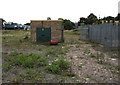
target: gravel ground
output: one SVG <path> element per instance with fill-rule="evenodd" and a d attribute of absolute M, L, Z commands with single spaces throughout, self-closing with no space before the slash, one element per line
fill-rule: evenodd
<path fill-rule="evenodd" d="M 102 52 L 94 50 L 90 44 L 85 44 L 84 42 L 80 41 L 80 48 L 76 48 L 78 47 L 78 44 L 70 45 L 68 46 L 70 46 L 69 53 L 67 53 L 67 56 L 69 56 L 68 59 L 71 63 L 72 61 L 71 67 L 71 71 L 79 76 L 78 80 L 77 80 L 78 82 L 87 83 L 114 83 L 118 82 L 118 73 L 117 69 L 115 73 L 112 73 L 113 68 L 118 65 L 118 59 L 111 60 L 108 55 L 104 53 L 104 59 L 103 59 L 105 63 L 106 64 L 100 64 L 98 63 L 98 59 L 94 58 L 92 58 L 88 55 L 90 54 L 85 53 L 86 48 L 92 53 L 97 54 Z"/>

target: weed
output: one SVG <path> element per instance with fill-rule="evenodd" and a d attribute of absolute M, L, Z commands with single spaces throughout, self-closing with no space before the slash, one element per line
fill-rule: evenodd
<path fill-rule="evenodd" d="M 47 68 L 48 71 L 54 73 L 55 74 L 59 74 L 60 72 L 60 67 L 57 65 L 51 64 L 53 65 L 48 65 Z"/>
<path fill-rule="evenodd" d="M 2 64 L 4 65 L 2 66 L 4 71 L 7 71 L 12 67 L 11 62 L 7 62 Z"/>
<path fill-rule="evenodd" d="M 89 54 L 90 52 L 90 50 L 86 49 L 84 51 L 85 54 Z"/>
<path fill-rule="evenodd" d="M 36 77 L 37 73 L 35 71 L 27 70 L 26 73 L 19 74 L 21 75 L 19 76 L 26 80 L 30 80 Z"/>
<path fill-rule="evenodd" d="M 111 58 L 117 58 L 119 56 L 116 54 L 112 54 Z"/>
<path fill-rule="evenodd" d="M 27 40 L 29 39 L 28 35 L 24 35 L 26 36 L 22 39 Z"/>
<path fill-rule="evenodd" d="M 75 77 L 77 75 L 73 73 L 68 73 L 70 74 L 66 74 L 66 76 Z"/>
<path fill-rule="evenodd" d="M 42 48 L 38 48 L 38 51 L 42 51 Z"/>
<path fill-rule="evenodd" d="M 68 69 L 70 64 L 68 61 L 66 61 L 63 57 L 57 60 L 58 61 L 53 61 L 52 64 L 47 66 L 47 70 L 53 73 L 58 74 L 64 70 Z"/>
<path fill-rule="evenodd" d="M 41 55 L 40 55 L 36 61 L 37 61 L 37 65 L 40 66 L 45 66 L 47 62 L 46 61 L 46 57 Z"/>
<path fill-rule="evenodd" d="M 73 32 L 79 31 L 79 29 L 73 29 Z"/>
<path fill-rule="evenodd" d="M 63 55 L 69 51 L 65 48 L 59 47 L 51 47 L 49 48 L 45 50 L 44 50 L 43 54 L 46 56 L 50 55 L 51 56 L 55 56 L 56 57 L 60 55 Z"/>
<path fill-rule="evenodd" d="M 9 54 L 12 56 L 17 56 L 19 53 L 17 51 L 13 51 Z"/>
<path fill-rule="evenodd" d="M 42 55 L 30 54 L 21 54 L 23 55 L 19 55 L 17 60 L 18 64 L 19 65 L 20 65 L 26 68 L 32 68 L 36 65 L 41 65 L 42 66 L 46 64 L 46 61 L 45 57 L 41 56 Z"/>
<path fill-rule="evenodd" d="M 119 65 L 115 67 L 119 72 L 120 70 L 120 65 Z"/>
<path fill-rule="evenodd" d="M 62 57 L 56 61 L 53 62 L 53 64 L 57 65 L 63 70 L 68 69 L 69 68 L 69 64 L 71 64 L 67 61 Z"/>
<path fill-rule="evenodd" d="M 96 57 L 97 56 L 92 53 L 89 53 L 89 56 L 93 58 L 94 58 Z"/>
<path fill-rule="evenodd" d="M 98 54 L 97 55 L 98 63 L 101 64 L 105 64 L 104 54 L 102 53 Z"/>

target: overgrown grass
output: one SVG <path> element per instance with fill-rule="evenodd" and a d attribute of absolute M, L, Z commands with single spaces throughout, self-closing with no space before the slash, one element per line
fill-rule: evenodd
<path fill-rule="evenodd" d="M 70 63 L 67 61 L 62 57 L 61 58 L 57 60 L 52 62 L 52 64 L 48 65 L 46 69 L 49 70 L 47 71 L 55 74 L 62 74 L 60 73 L 64 71 L 62 70 L 65 70 L 69 68 Z"/>
<path fill-rule="evenodd" d="M 25 54 L 27 55 L 23 54 L 17 57 L 19 58 L 17 60 L 18 64 L 26 68 L 31 68 L 35 67 L 42 66 L 46 65 L 46 57 L 42 56 L 43 55 L 31 54 Z"/>
<path fill-rule="evenodd" d="M 93 58 L 96 58 L 97 56 L 95 54 L 91 53 L 89 53 L 89 56 Z"/>
<path fill-rule="evenodd" d="M 79 34 L 76 33 L 76 31 L 71 31 L 73 30 L 69 31 L 64 31 L 64 37 L 66 38 L 79 39 Z"/>
<path fill-rule="evenodd" d="M 22 54 L 14 55 L 14 57 L 9 57 L 9 59 L 4 63 L 3 64 L 3 68 L 6 72 L 7 71 L 11 68 L 9 67 L 15 66 L 19 66 L 25 68 L 31 68 L 36 67 L 36 68 L 40 66 L 44 66 L 48 63 L 45 61 L 47 61 L 46 57 L 45 57 L 41 55 L 34 54 L 30 53 L 31 54 Z"/>
<path fill-rule="evenodd" d="M 1 66 L 3 67 L 3 71 L 7 71 L 12 67 L 11 62 L 6 62 Z"/>
<path fill-rule="evenodd" d="M 111 58 L 118 58 L 118 54 L 113 54 L 112 53 Z"/>
<path fill-rule="evenodd" d="M 29 80 L 38 81 L 42 81 L 45 74 L 44 72 L 38 72 L 34 70 L 27 69 L 25 73 L 21 73 L 19 74 L 22 80 Z"/>
<path fill-rule="evenodd" d="M 62 48 L 62 46 L 53 46 L 55 47 L 50 47 L 44 50 L 42 53 L 46 56 L 56 57 L 61 56 L 67 53 L 68 51 L 68 49 L 66 48 Z"/>

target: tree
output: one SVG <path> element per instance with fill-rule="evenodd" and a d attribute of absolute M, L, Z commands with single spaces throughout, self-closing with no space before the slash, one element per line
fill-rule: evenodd
<path fill-rule="evenodd" d="M 75 24 L 69 20 L 65 19 L 63 22 L 64 28 L 65 30 L 69 30 L 74 29 Z"/>
<path fill-rule="evenodd" d="M 109 24 L 111 20 L 113 23 L 115 19 L 115 17 L 109 16 L 108 16 L 106 17 L 105 17 L 101 20 L 104 20 L 104 22 L 108 21 Z"/>
<path fill-rule="evenodd" d="M 62 20 L 62 25 L 63 25 L 65 30 L 69 30 L 74 29 L 75 24 L 71 21 L 66 19 L 60 18 L 58 18 L 58 20 Z"/>
<path fill-rule="evenodd" d="M 62 18 L 58 18 L 58 20 L 65 20 Z"/>
<path fill-rule="evenodd" d="M 85 24 L 86 20 L 87 19 L 83 17 L 82 16 L 78 22 L 78 26 L 82 25 L 80 24 Z"/>
<path fill-rule="evenodd" d="M 92 24 L 97 22 L 98 21 L 97 16 L 95 16 L 92 12 L 87 18 L 85 24 L 91 24 L 92 26 Z"/>
<path fill-rule="evenodd" d="M 115 20 L 120 21 L 120 13 L 116 16 L 118 17 L 115 17 Z"/>

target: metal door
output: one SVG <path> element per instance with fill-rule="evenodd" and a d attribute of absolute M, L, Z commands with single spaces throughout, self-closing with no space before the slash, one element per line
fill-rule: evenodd
<path fill-rule="evenodd" d="M 51 41 L 51 28 L 36 28 L 36 38 L 37 42 L 46 42 Z"/>

